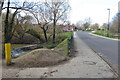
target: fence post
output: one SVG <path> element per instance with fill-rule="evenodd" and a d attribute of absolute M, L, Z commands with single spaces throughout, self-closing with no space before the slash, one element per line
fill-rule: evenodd
<path fill-rule="evenodd" d="M 73 36 L 72 33 L 69 39 L 68 37 L 68 56 L 70 56 L 72 45 Z"/>

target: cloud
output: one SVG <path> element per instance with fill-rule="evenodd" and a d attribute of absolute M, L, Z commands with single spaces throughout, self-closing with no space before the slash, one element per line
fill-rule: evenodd
<path fill-rule="evenodd" d="M 96 22 L 100 24 L 107 22 L 108 14 L 107 8 L 110 8 L 111 10 L 111 19 L 112 21 L 112 17 L 116 14 L 114 13 L 117 13 L 117 9 L 118 11 L 116 3 L 117 4 L 118 4 L 117 1 L 113 3 L 113 1 L 111 0 L 109 2 L 109 4 L 107 0 L 103 0 L 105 1 L 101 0 L 101 1 L 99 0 L 95 1 L 97 0 L 81 0 L 76 2 L 75 0 L 71 0 L 70 4 L 71 3 L 72 10 L 70 14 L 70 21 L 73 23 L 75 23 L 80 20 L 83 20 L 87 17 L 91 17 L 93 23 L 97 23 Z"/>

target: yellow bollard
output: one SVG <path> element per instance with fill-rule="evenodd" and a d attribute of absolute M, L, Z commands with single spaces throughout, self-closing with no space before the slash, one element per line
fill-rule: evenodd
<path fill-rule="evenodd" d="M 5 46 L 5 52 L 6 62 L 8 66 L 11 62 L 11 44 L 10 43 L 6 43 Z"/>

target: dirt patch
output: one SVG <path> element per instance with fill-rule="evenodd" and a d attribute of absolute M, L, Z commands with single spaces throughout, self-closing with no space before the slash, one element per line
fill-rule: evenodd
<path fill-rule="evenodd" d="M 41 67 L 52 66 L 57 64 L 65 60 L 66 58 L 63 56 L 57 53 L 50 51 L 52 50 L 44 49 L 36 49 L 38 50 L 34 50 L 30 52 L 25 55 L 24 55 L 12 60 L 12 61 L 14 64 L 15 62 L 14 67 L 24 68 L 25 67 L 29 68 L 28 67 L 30 68 L 35 67 Z"/>

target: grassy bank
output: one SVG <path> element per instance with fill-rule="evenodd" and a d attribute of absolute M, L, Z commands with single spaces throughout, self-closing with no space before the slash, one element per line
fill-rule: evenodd
<path fill-rule="evenodd" d="M 45 48 L 50 48 L 48 49 L 54 48 L 63 41 L 67 38 L 69 38 L 70 37 L 72 32 L 65 32 L 57 34 L 56 33 L 55 43 L 53 45 L 52 38 L 49 40 L 47 41 L 49 42 L 41 43 L 41 45 Z M 12 44 L 12 49 L 26 46 L 32 45 L 34 44 Z M 48 34 L 46 35 L 51 35 L 49 34 Z"/>
<path fill-rule="evenodd" d="M 32 45 L 30 44 L 11 44 L 11 47 L 12 49 L 22 47 Z"/>
<path fill-rule="evenodd" d="M 56 47 L 55 47 L 54 51 L 55 49 L 55 52 L 61 54 L 63 56 L 68 56 L 68 38 L 67 38 L 62 42 Z"/>
<path fill-rule="evenodd" d="M 63 56 L 68 56 L 68 52 L 69 52 L 68 48 L 69 46 L 68 41 L 69 43 L 68 39 L 72 36 L 70 35 L 73 35 L 73 32 L 68 32 L 67 34 L 66 32 L 67 38 L 57 46 L 54 48 L 55 52 L 61 54 Z"/>
<path fill-rule="evenodd" d="M 51 40 L 48 40 L 48 42 L 39 44 L 45 48 L 51 49 L 54 48 L 54 51 L 57 53 L 62 55 L 63 56 L 68 56 L 68 38 L 69 38 L 72 36 L 70 35 L 74 33 L 72 32 L 65 32 L 57 34 L 56 33 L 56 37 L 54 45 L 51 38 Z M 12 44 L 12 47 L 11 45 L 12 50 L 16 48 L 25 47 L 23 46 L 35 45 L 33 44 Z M 15 56 L 12 58 L 17 58 L 24 55 L 28 53 L 29 52 L 27 52 L 20 54 L 20 55 L 15 57 Z"/>
<path fill-rule="evenodd" d="M 72 32 L 65 32 L 57 34 L 56 33 L 55 43 L 53 44 L 52 40 L 47 40 L 49 41 L 40 45 L 43 45 L 43 47 L 51 49 L 52 48 L 54 48 L 67 38 L 69 38 L 71 36 Z"/>

